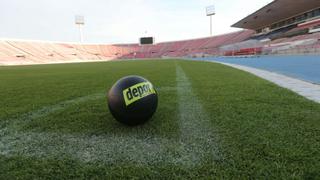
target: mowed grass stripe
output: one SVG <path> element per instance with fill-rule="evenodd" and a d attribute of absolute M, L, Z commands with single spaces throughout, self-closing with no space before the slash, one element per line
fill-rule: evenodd
<path fill-rule="evenodd" d="M 208 114 L 211 118 L 211 127 L 214 126 L 218 132 L 219 136 L 219 142 L 224 158 L 221 164 L 221 172 L 228 173 L 227 177 L 239 177 L 235 179 L 262 179 L 266 178 L 275 179 L 318 179 L 320 176 L 320 140 L 320 108 L 319 104 L 310 101 L 286 89 L 279 87 L 274 84 L 243 71 L 238 70 L 222 65 L 209 62 L 198 62 L 180 61 L 179 63 L 189 77 L 195 92 L 205 109 L 209 109 Z"/>

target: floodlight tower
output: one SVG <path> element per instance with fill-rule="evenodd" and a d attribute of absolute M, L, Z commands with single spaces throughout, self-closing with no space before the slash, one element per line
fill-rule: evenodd
<path fill-rule="evenodd" d="M 210 17 L 210 36 L 214 35 L 213 34 L 212 32 L 213 30 L 213 26 L 212 28 L 213 25 L 212 20 L 212 16 L 216 14 L 215 11 L 215 6 L 213 5 L 206 7 L 206 15 Z"/>
<path fill-rule="evenodd" d="M 83 31 L 82 29 L 85 23 L 84 18 L 84 16 L 78 15 L 76 15 L 75 18 L 75 23 L 78 27 L 79 29 L 80 43 L 84 42 L 83 41 Z"/>

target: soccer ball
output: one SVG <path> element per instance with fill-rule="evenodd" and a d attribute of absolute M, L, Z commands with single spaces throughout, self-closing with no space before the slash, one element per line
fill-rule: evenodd
<path fill-rule="evenodd" d="M 117 81 L 108 92 L 108 106 L 111 113 L 116 120 L 124 124 L 131 126 L 139 125 L 144 123 L 150 119 L 156 111 L 158 103 L 158 99 L 157 92 L 151 82 L 142 77 L 138 76 L 127 76 Z"/>

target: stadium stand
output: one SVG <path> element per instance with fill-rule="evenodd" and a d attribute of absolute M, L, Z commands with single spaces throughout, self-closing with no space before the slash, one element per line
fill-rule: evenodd
<path fill-rule="evenodd" d="M 291 0 L 276 0 L 245 18 L 234 24 L 233 27 L 241 28 L 246 30 L 210 37 L 180 41 L 164 42 L 152 45 L 126 44 L 117 44 L 113 45 L 97 44 L 59 43 L 48 42 L 5 40 L 0 40 L 0 65 L 44 64 L 51 63 L 61 63 L 91 61 L 102 61 L 118 59 L 137 59 L 152 58 L 175 57 L 193 57 L 216 56 L 242 56 L 284 54 L 320 54 L 320 0 L 295 0 L 294 4 Z M 283 7 L 286 7 L 286 11 L 283 11 Z"/>
<path fill-rule="evenodd" d="M 159 58 L 168 56 L 172 57 L 193 56 L 197 54 L 219 55 L 219 47 L 224 45 L 236 43 L 243 41 L 251 37 L 254 32 L 250 30 L 243 30 L 245 31 L 240 31 L 212 37 L 188 40 L 168 42 L 165 42 L 153 45 L 125 44 L 112 45 L 82 44 L 63 43 L 22 41 L 4 40 L 0 41 L 0 63 L 10 65 L 33 64 L 40 64 L 68 62 L 77 62 L 95 60 L 131 59 L 154 58 Z"/>

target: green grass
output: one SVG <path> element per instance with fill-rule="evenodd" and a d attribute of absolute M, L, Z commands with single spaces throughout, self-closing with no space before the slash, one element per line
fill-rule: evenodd
<path fill-rule="evenodd" d="M 320 105 L 310 101 L 294 93 L 245 72 L 214 63 L 172 60 L 153 61 L 130 61 L 97 63 L 4 67 L 0 68 L 0 179 L 103 179 L 107 178 L 152 179 L 220 178 L 227 179 L 320 179 Z M 117 123 L 112 117 L 107 107 L 106 96 L 107 91 L 119 78 L 131 74 L 144 76 L 152 82 L 158 90 L 159 100 L 159 107 L 153 118 L 147 124 L 134 128 L 130 128 Z"/>

